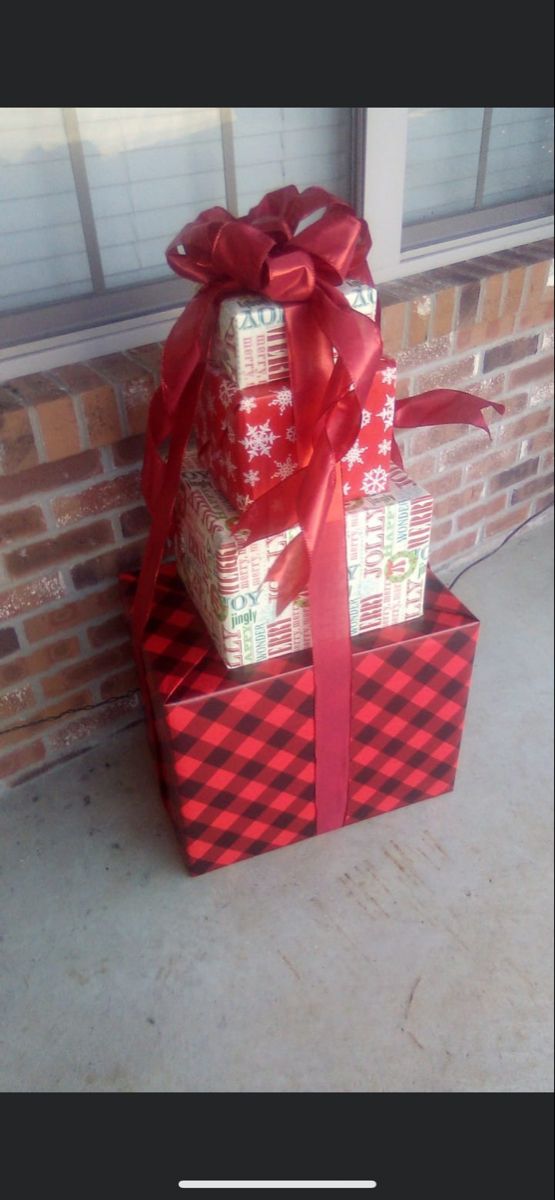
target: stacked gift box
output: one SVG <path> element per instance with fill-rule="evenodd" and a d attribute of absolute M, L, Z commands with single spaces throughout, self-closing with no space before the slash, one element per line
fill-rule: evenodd
<path fill-rule="evenodd" d="M 278 583 L 267 573 L 299 532 L 298 524 L 252 541 L 239 523 L 252 505 L 295 474 L 303 464 L 297 440 L 296 406 L 283 305 L 248 292 L 221 300 L 193 423 L 194 445 L 183 457 L 173 516 L 175 562 L 159 570 L 149 620 L 138 655 L 152 744 L 157 758 L 161 788 L 190 870 L 198 874 L 322 832 L 315 774 L 315 693 L 310 600 L 306 587 L 280 608 Z M 477 619 L 433 576 L 428 567 L 433 499 L 392 462 L 396 364 L 382 355 L 361 405 L 360 431 L 340 461 L 352 660 L 352 697 L 350 774 L 343 825 L 453 789 L 478 628 Z M 376 321 L 377 292 L 370 284 L 349 280 L 339 288 L 352 310 Z M 125 603 L 131 615 L 138 581 L 125 575 L 122 584 Z"/>

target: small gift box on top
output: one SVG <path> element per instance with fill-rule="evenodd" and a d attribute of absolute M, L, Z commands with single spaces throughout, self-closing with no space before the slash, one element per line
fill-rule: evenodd
<path fill-rule="evenodd" d="M 216 335 L 212 344 L 211 357 L 214 367 L 222 370 L 242 389 L 288 378 L 290 374 L 289 358 L 283 306 L 264 297 L 249 295 L 243 295 L 224 300 L 220 306 Z M 349 279 L 338 288 L 354 310 L 375 320 L 377 308 L 377 289 L 371 285 Z"/>

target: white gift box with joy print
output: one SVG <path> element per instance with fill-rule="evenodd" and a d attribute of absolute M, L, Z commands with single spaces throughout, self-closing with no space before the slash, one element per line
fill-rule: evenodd
<path fill-rule="evenodd" d="M 212 346 L 211 359 L 215 366 L 223 370 L 234 380 L 238 387 L 243 388 L 287 378 L 290 373 L 284 311 L 282 306 L 262 297 L 251 295 L 244 295 L 222 301 L 220 306 L 217 332 Z M 355 310 L 375 320 L 377 306 L 377 292 L 374 287 L 357 281 L 347 281 L 338 288 Z"/>
<path fill-rule="evenodd" d="M 176 509 L 175 552 L 178 572 L 226 665 L 232 669 L 306 648 L 312 644 L 307 593 L 303 593 L 277 617 L 276 612 L 277 584 L 263 582 L 269 568 L 286 544 L 298 533 L 298 527 L 245 547 L 243 536 L 232 533 L 237 514 L 214 486 L 208 473 L 197 467 L 189 454 L 184 465 Z M 393 467 L 385 494 L 362 498 L 345 504 L 346 535 L 351 635 L 355 635 L 416 617 L 422 614 L 432 514 L 432 498 L 401 471 Z"/>

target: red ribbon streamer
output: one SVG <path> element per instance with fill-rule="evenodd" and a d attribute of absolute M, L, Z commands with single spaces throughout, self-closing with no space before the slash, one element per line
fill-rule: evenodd
<path fill-rule="evenodd" d="M 301 532 L 278 557 L 268 577 L 278 581 L 278 612 L 307 586 L 310 600 L 315 698 L 316 825 L 320 832 L 343 825 L 348 803 L 350 764 L 351 661 L 344 517 L 339 462 L 358 436 L 364 404 L 380 360 L 382 343 L 378 324 L 352 309 L 337 286 L 349 278 L 372 284 L 366 259 L 372 244 L 367 224 L 342 200 L 315 186 L 300 193 L 292 186 L 267 194 L 245 217 L 235 218 L 222 207 L 209 208 L 180 232 L 167 249 L 167 261 L 175 272 L 202 285 L 171 331 L 164 348 L 160 384 L 150 405 L 142 483 L 152 522 L 133 608 L 133 634 L 139 662 L 143 632 L 151 609 L 155 585 L 171 525 L 184 452 L 191 432 L 220 301 L 229 296 L 249 291 L 284 305 L 300 469 L 255 501 L 237 523 L 253 541 L 299 524 Z M 398 403 L 397 427 L 462 420 L 487 429 L 480 410 L 487 404 L 465 393 L 433 392 Z M 299 223 L 323 209 L 323 213 L 297 234 Z M 169 439 L 167 458 L 161 450 Z"/>

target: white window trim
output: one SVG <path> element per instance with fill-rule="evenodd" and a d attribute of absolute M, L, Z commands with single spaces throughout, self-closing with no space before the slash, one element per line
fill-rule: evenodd
<path fill-rule="evenodd" d="M 368 262 L 376 283 L 384 283 L 476 257 L 489 254 L 553 236 L 554 224 L 552 217 L 535 219 L 478 234 L 474 232 L 433 245 L 402 252 L 401 246 L 404 186 L 409 108 L 379 108 L 367 110 L 364 186 L 364 214 L 374 241 Z"/>
<path fill-rule="evenodd" d="M 472 258 L 489 254 L 553 236 L 554 225 L 552 217 L 528 221 L 480 234 L 474 233 L 422 248 L 401 252 L 404 182 L 409 108 L 373 108 L 367 110 L 364 179 L 364 214 L 369 226 L 373 241 L 368 263 L 377 284 L 385 283 Z M 0 349 L 0 383 L 31 373 L 47 370 L 112 353 L 123 352 L 151 342 L 164 341 L 182 309 L 174 307 L 165 310 Z"/>

